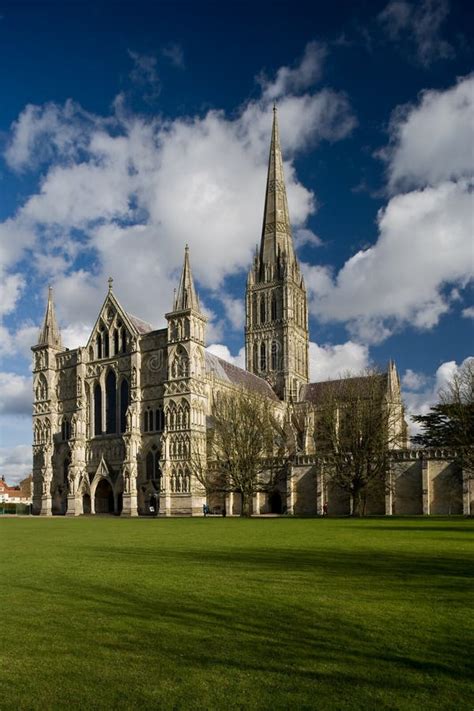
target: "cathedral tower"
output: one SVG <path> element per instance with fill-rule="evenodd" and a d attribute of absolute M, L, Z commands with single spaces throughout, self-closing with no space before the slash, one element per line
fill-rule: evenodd
<path fill-rule="evenodd" d="M 166 314 L 168 325 L 168 351 L 167 355 L 168 369 L 164 392 L 164 407 L 166 415 L 166 490 L 165 513 L 201 514 L 203 501 L 201 488 L 195 479 L 189 463 L 194 461 L 202 452 L 205 443 L 206 411 L 206 393 L 202 383 L 205 375 L 205 335 L 207 318 L 202 313 L 191 270 L 188 245 L 186 246 L 183 266 L 179 287 L 174 299 L 173 310 Z"/>
<path fill-rule="evenodd" d="M 306 290 L 294 249 L 284 178 L 276 107 L 274 107 L 273 124 L 268 168 L 263 225 L 259 252 L 255 256 L 253 265 L 248 277 L 246 295 L 246 322 L 245 337 L 247 370 L 266 379 L 282 400 L 298 399 L 300 386 L 308 382 L 308 323 Z"/>

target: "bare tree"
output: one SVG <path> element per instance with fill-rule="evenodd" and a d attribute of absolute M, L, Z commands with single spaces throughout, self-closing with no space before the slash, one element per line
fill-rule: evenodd
<path fill-rule="evenodd" d="M 325 475 L 332 483 L 351 496 L 353 516 L 360 516 L 364 511 L 368 493 L 386 491 L 389 450 L 402 444 L 404 430 L 403 407 L 401 401 L 390 402 L 387 398 L 386 375 L 377 370 L 369 369 L 357 377 L 345 377 L 322 384 L 317 403 L 316 439 L 317 455 L 324 465 Z"/>
<path fill-rule="evenodd" d="M 235 491 L 240 493 L 242 501 L 241 515 L 249 517 L 252 513 L 253 497 L 259 491 L 268 491 L 274 488 L 281 473 L 281 468 L 278 464 L 278 458 L 283 456 L 286 450 L 284 430 L 275 415 L 273 403 L 266 398 L 257 397 L 245 390 L 240 390 L 235 392 L 219 393 L 214 402 L 210 428 L 208 432 L 207 452 L 209 472 L 205 478 L 210 490 L 225 491 Z"/>

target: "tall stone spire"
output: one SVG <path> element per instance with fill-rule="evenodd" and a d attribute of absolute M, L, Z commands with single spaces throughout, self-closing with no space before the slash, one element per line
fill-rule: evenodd
<path fill-rule="evenodd" d="M 279 398 L 286 400 L 297 400 L 301 385 L 308 383 L 308 355 L 309 341 L 307 299 L 304 283 L 294 249 L 284 178 L 276 107 L 274 107 L 273 122 L 265 200 L 263 227 L 259 253 L 255 257 L 247 282 L 246 297 L 246 327 L 245 331 L 246 369 L 269 381 Z"/>
<path fill-rule="evenodd" d="M 275 264 L 277 260 L 285 255 L 288 261 L 293 261 L 295 258 L 291 228 L 284 176 L 279 134 L 277 111 L 276 106 L 273 106 L 273 123 L 268 168 L 263 224 L 260 251 L 260 264 Z"/>
<path fill-rule="evenodd" d="M 189 258 L 189 248 L 186 244 L 183 268 L 179 285 L 174 301 L 174 310 L 177 311 L 191 308 L 197 311 L 200 310 L 199 300 L 195 288 Z"/>
<path fill-rule="evenodd" d="M 48 298 L 47 305 L 42 328 L 39 336 L 38 345 L 43 346 L 49 346 L 58 349 L 62 349 L 62 343 L 59 328 L 56 319 L 52 293 L 53 291 L 51 286 L 49 286 L 48 293 Z"/>

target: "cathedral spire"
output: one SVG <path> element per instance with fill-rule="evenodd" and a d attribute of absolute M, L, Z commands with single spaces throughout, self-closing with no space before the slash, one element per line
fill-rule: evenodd
<path fill-rule="evenodd" d="M 59 328 L 56 319 L 52 293 L 53 291 L 51 286 L 48 287 L 48 298 L 47 305 L 42 328 L 39 336 L 38 345 L 45 346 L 50 346 L 58 349 L 62 348 L 61 338 Z"/>
<path fill-rule="evenodd" d="M 186 244 L 185 251 L 184 262 L 180 281 L 177 293 L 175 294 L 174 303 L 174 310 L 177 311 L 191 308 L 197 311 L 200 310 L 199 300 L 195 288 L 189 258 L 189 248 Z"/>
<path fill-rule="evenodd" d="M 273 109 L 273 123 L 268 168 L 262 235 L 260 249 L 260 260 L 262 265 L 269 264 L 275 264 L 279 258 L 286 257 L 289 262 L 295 259 L 289 212 L 284 177 L 276 104 Z"/>

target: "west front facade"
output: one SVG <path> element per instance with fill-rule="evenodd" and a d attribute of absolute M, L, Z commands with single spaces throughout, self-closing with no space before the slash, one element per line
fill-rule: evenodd
<path fill-rule="evenodd" d="M 183 268 L 166 328 L 158 329 L 125 311 L 114 292 L 112 279 L 88 342 L 73 351 L 63 348 L 50 288 L 43 325 L 33 352 L 33 513 L 43 515 L 119 514 L 128 516 L 147 515 L 202 515 L 206 494 L 192 470 L 193 453 L 202 449 L 217 393 L 245 390 L 266 400 L 291 437 L 295 420 L 302 424 L 298 432 L 294 431 L 291 457 L 280 464 L 284 473 L 273 490 L 255 494 L 254 514 L 275 513 L 313 514 L 350 512 L 351 501 L 327 484 L 317 458 L 316 422 L 319 402 L 326 387 L 337 387 L 337 381 L 310 384 L 308 368 L 309 331 L 306 289 L 294 248 L 283 171 L 277 116 L 274 112 L 261 240 L 247 280 L 245 341 L 246 369 L 240 369 L 206 350 L 206 321 L 193 280 L 189 250 L 185 249 Z M 397 447 L 387 476 L 395 483 L 368 504 L 367 513 L 458 513 L 472 509 L 472 497 L 467 487 L 452 494 L 453 464 L 444 452 L 423 453 L 406 449 L 406 427 L 397 371 L 392 361 L 380 381 L 383 400 L 396 412 Z M 213 503 L 233 515 L 241 512 L 238 492 L 228 492 Z"/>

